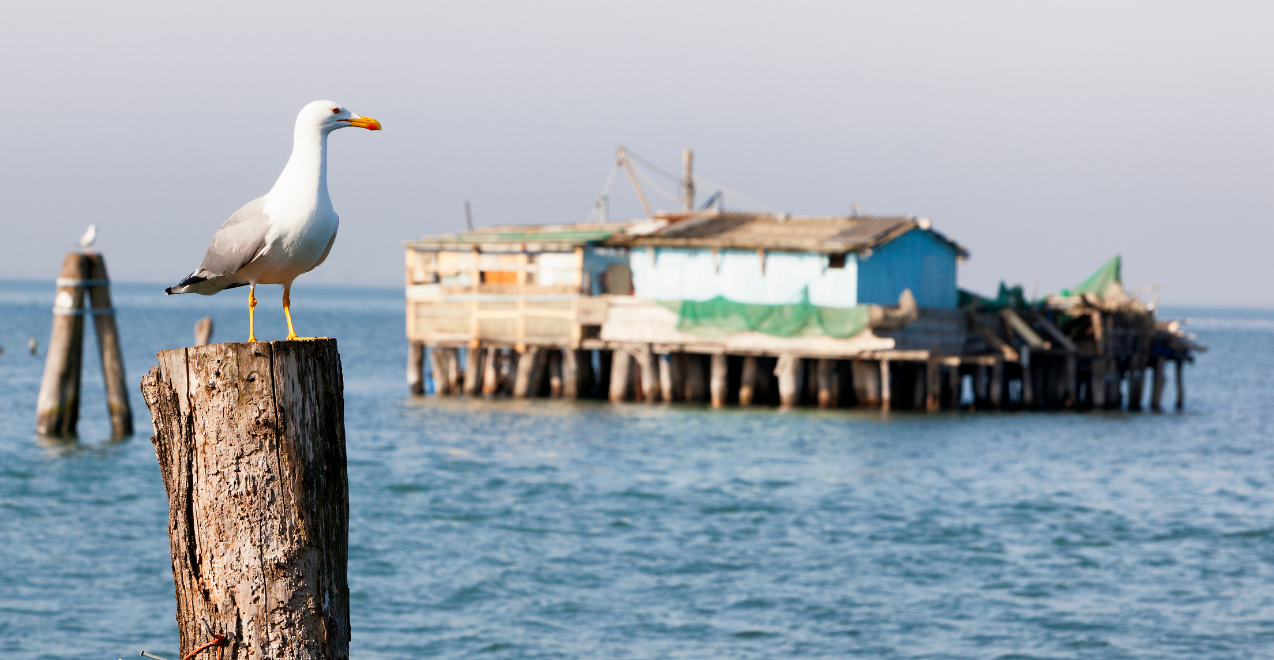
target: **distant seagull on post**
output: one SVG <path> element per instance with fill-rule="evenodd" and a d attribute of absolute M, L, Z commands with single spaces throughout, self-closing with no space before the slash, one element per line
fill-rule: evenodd
<path fill-rule="evenodd" d="M 381 125 L 375 119 L 360 116 L 332 101 L 315 101 L 305 106 L 295 122 L 293 152 L 278 180 L 266 195 L 250 202 L 234 213 L 215 234 L 198 268 L 176 285 L 165 290 L 167 294 L 192 293 L 212 295 L 228 288 L 249 286 L 250 341 L 256 341 L 254 332 L 255 286 L 259 284 L 281 284 L 283 288 L 282 302 L 289 329 L 288 340 L 302 339 L 295 333 L 290 315 L 290 288 L 295 277 L 314 269 L 327 258 L 336 237 L 339 222 L 327 189 L 327 137 L 332 131 L 350 126 L 381 131 Z"/>
<path fill-rule="evenodd" d="M 79 240 L 79 245 L 87 252 L 91 252 L 91 249 L 96 239 L 97 233 L 95 224 L 90 224 Z"/>

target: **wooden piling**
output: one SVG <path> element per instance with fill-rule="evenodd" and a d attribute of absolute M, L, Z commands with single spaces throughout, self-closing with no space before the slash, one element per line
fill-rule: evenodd
<path fill-rule="evenodd" d="M 555 349 L 546 349 L 547 371 L 547 375 L 549 383 L 549 393 L 551 398 L 561 398 L 563 394 L 563 380 L 562 357 L 562 351 Z"/>
<path fill-rule="evenodd" d="M 949 408 L 954 409 L 958 409 L 962 401 L 963 389 L 963 378 L 958 365 L 950 365 L 947 370 L 948 379 L 947 386 L 949 398 L 948 403 Z"/>
<path fill-rule="evenodd" d="M 1070 407 L 1075 406 L 1078 401 L 1078 374 L 1077 357 L 1074 352 L 1068 352 L 1065 358 L 1065 406 Z"/>
<path fill-rule="evenodd" d="M 312 340 L 220 344 L 162 351 L 140 387 L 154 421 L 156 454 L 169 501 L 168 524 L 181 658 L 212 641 L 204 622 L 218 635 L 224 635 L 224 658 L 279 658 L 347 659 L 350 629 L 347 571 L 349 517 L 341 367 L 335 339 Z M 212 649 L 195 658 L 211 659 Z"/>
<path fill-rule="evenodd" d="M 493 396 L 498 392 L 499 378 L 498 373 L 500 353 L 498 349 L 494 347 L 489 347 L 487 351 L 484 368 L 481 391 L 484 396 Z"/>
<path fill-rule="evenodd" d="M 1150 408 L 1154 411 L 1159 411 L 1162 409 L 1161 402 L 1166 379 L 1164 371 L 1166 364 L 1165 358 L 1161 355 L 1155 355 L 1151 361 L 1152 375 L 1152 386 L 1150 402 Z"/>
<path fill-rule="evenodd" d="M 414 341 L 408 341 L 407 378 L 410 393 L 414 395 L 424 395 L 424 366 L 425 348 L 422 343 Z"/>
<path fill-rule="evenodd" d="M 879 364 L 860 359 L 853 359 L 850 364 L 851 378 L 851 383 L 858 405 L 865 406 L 880 406 L 882 399 L 881 376 L 883 372 Z"/>
<path fill-rule="evenodd" d="M 1128 411 L 1140 411 L 1143 406 L 1143 398 L 1145 379 L 1145 372 L 1141 359 L 1134 357 L 1134 364 L 1129 368 L 1128 403 Z"/>
<path fill-rule="evenodd" d="M 120 342 L 109 286 L 109 278 L 102 254 L 90 253 L 85 256 L 88 263 L 88 283 L 89 308 L 93 317 L 113 437 L 125 437 L 133 434 L 133 423 Z M 209 320 L 209 335 L 211 332 L 211 320 Z"/>
<path fill-rule="evenodd" d="M 1184 405 L 1185 391 L 1183 379 L 1184 369 L 1184 359 L 1177 359 L 1175 362 L 1175 372 L 1176 398 L 1175 407 L 1178 411 L 1183 410 Z"/>
<path fill-rule="evenodd" d="M 429 355 L 430 365 L 430 379 L 433 387 L 433 391 L 436 396 L 446 396 L 451 393 L 448 387 L 448 380 L 446 376 L 447 369 L 446 360 L 447 358 L 443 348 L 436 346 L 432 346 L 427 349 Z"/>
<path fill-rule="evenodd" d="M 800 403 L 800 387 L 802 360 L 798 357 L 788 354 L 779 355 L 774 372 L 778 379 L 778 384 L 780 403 L 780 408 L 792 408 Z"/>
<path fill-rule="evenodd" d="M 1031 350 L 1028 346 L 1023 346 L 1020 351 L 1021 383 L 1021 387 L 1022 407 L 1029 409 L 1035 406 L 1036 400 Z"/>
<path fill-rule="evenodd" d="M 649 344 L 643 344 L 638 349 L 637 359 L 640 367 L 642 401 L 646 403 L 654 403 L 660 399 L 660 379 L 654 355 Z"/>
<path fill-rule="evenodd" d="M 447 389 L 449 394 L 456 395 L 460 393 L 461 378 L 460 380 L 459 349 L 452 347 L 443 349 L 446 360 L 446 371 Z"/>
<path fill-rule="evenodd" d="M 536 365 L 541 349 L 533 346 L 528 346 L 519 355 L 512 396 L 516 398 L 526 398 L 535 396 L 537 392 L 532 389 L 532 382 Z"/>
<path fill-rule="evenodd" d="M 37 400 L 37 418 L 36 429 L 39 434 L 53 436 L 73 436 L 76 432 L 81 384 L 84 318 L 83 306 L 85 290 L 81 283 L 89 278 L 89 265 L 85 254 L 69 253 L 65 258 L 59 276 L 53 311 L 54 316 L 42 381 Z"/>
<path fill-rule="evenodd" d="M 738 394 L 738 404 L 741 406 L 751 406 L 758 382 L 759 376 L 758 359 L 754 356 L 745 356 L 743 359 L 740 380 L 740 384 Z"/>
<path fill-rule="evenodd" d="M 610 374 L 609 399 L 612 403 L 619 403 L 625 401 L 628 396 L 632 356 L 624 349 L 614 349 L 612 356 Z"/>
<path fill-rule="evenodd" d="M 481 390 L 483 375 L 482 363 L 483 352 L 478 345 L 470 345 L 466 351 L 465 365 L 463 383 L 463 394 L 470 397 L 477 395 Z"/>
<path fill-rule="evenodd" d="M 892 391 L 890 360 L 882 358 L 879 362 L 880 382 L 880 406 L 882 411 L 887 412 L 891 410 Z"/>
<path fill-rule="evenodd" d="M 990 381 L 988 395 L 988 401 L 991 408 L 997 410 L 1001 408 L 1003 404 L 1005 384 L 1004 371 L 1005 364 L 1003 358 L 996 356 L 991 368 Z"/>
<path fill-rule="evenodd" d="M 213 319 L 210 317 L 203 317 L 194 326 L 195 341 L 194 346 L 204 346 L 209 344 L 213 331 Z"/>
<path fill-rule="evenodd" d="M 936 351 L 931 351 L 925 367 L 925 409 L 929 412 L 937 412 L 940 408 L 941 396 L 941 365 Z"/>
<path fill-rule="evenodd" d="M 711 355 L 710 378 L 709 388 L 712 407 L 717 408 L 723 407 L 727 400 L 727 384 L 728 366 L 726 354 L 717 353 Z"/>
<path fill-rule="evenodd" d="M 674 400 L 674 395 L 677 390 L 674 388 L 673 363 L 672 356 L 665 354 L 656 354 L 655 358 L 658 364 L 660 392 L 662 402 L 669 403 Z"/>
<path fill-rule="evenodd" d="M 562 397 L 568 399 L 578 399 L 582 390 L 579 376 L 579 364 L 582 360 L 579 351 L 572 349 L 563 349 L 561 355 Z"/>
<path fill-rule="evenodd" d="M 837 400 L 837 386 L 835 368 L 835 361 L 828 359 L 818 359 L 815 368 L 816 398 L 818 408 L 832 408 L 836 406 Z"/>
<path fill-rule="evenodd" d="M 1098 410 L 1106 408 L 1106 399 L 1107 387 L 1106 380 L 1107 376 L 1106 365 L 1107 361 L 1102 357 L 1094 357 L 1091 362 L 1090 371 L 1089 397 L 1093 408 Z"/>

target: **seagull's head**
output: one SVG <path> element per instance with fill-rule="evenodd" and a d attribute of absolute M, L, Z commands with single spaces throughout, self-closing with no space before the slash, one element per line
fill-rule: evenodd
<path fill-rule="evenodd" d="M 341 128 L 352 127 L 364 128 L 370 130 L 381 130 L 381 124 L 376 120 L 369 117 L 363 117 L 352 112 L 342 105 L 331 101 L 314 101 L 303 108 L 297 119 L 298 129 L 303 125 L 327 133 Z"/>

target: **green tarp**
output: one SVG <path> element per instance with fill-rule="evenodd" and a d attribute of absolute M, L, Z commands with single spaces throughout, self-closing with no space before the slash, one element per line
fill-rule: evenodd
<path fill-rule="evenodd" d="M 846 338 L 857 334 L 867 328 L 869 321 L 869 305 L 860 305 L 850 308 L 820 307 L 809 303 L 807 291 L 802 291 L 801 303 L 781 305 L 748 304 L 731 301 L 719 296 L 707 301 L 665 301 L 660 303 L 679 314 L 677 330 L 705 337 L 721 337 L 748 330 L 781 337 L 826 336 L 836 338 Z"/>
<path fill-rule="evenodd" d="M 1081 284 L 1071 289 L 1064 289 L 1060 292 L 1060 296 L 1077 296 L 1088 293 L 1105 296 L 1109 287 L 1113 283 L 1122 284 L 1121 275 L 1121 255 L 1115 255 Z"/>

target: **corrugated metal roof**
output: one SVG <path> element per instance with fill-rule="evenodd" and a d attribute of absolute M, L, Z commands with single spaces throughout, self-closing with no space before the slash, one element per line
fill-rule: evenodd
<path fill-rule="evenodd" d="M 888 242 L 914 229 L 929 231 L 926 223 L 909 216 L 791 216 L 776 214 L 725 212 L 720 214 L 677 221 L 662 229 L 642 236 L 617 234 L 606 243 L 612 245 L 633 247 L 652 246 L 713 247 L 717 248 L 762 249 L 840 253 L 869 249 Z M 966 250 L 940 233 L 932 232 L 935 237 L 950 245 L 961 255 L 968 255 Z"/>

